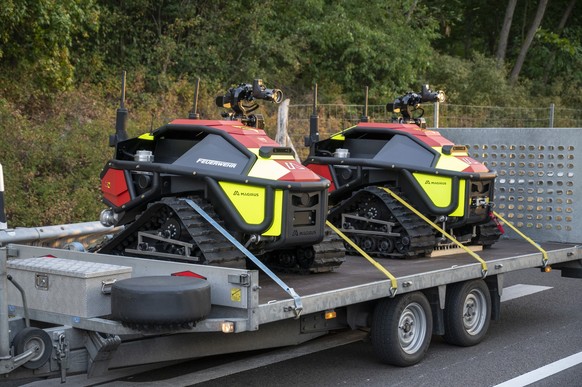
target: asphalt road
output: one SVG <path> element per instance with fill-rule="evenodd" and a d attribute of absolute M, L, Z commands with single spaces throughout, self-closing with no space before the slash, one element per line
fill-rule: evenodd
<path fill-rule="evenodd" d="M 384 365 L 378 361 L 369 342 L 362 340 L 320 351 L 333 336 L 308 343 L 310 349 L 303 352 L 301 346 L 260 353 L 231 355 L 185 363 L 120 379 L 110 382 L 84 385 L 128 386 L 160 386 L 195 385 L 204 387 L 219 386 L 396 386 L 495 386 L 505 382 L 511 386 L 521 385 L 515 378 L 525 375 L 526 385 L 533 381 L 533 386 L 582 386 L 582 280 L 561 278 L 559 271 L 546 274 L 534 269 L 506 274 L 504 287 L 520 284 L 550 287 L 543 291 L 502 302 L 502 320 L 492 322 L 486 339 L 478 346 L 462 348 L 449 345 L 434 335 L 425 360 L 415 366 L 402 368 Z M 576 354 L 575 365 L 567 368 L 556 362 Z M 284 353 L 289 353 L 289 359 L 270 364 L 275 359 L 285 358 Z M 337 334 L 338 339 L 346 335 L 351 333 Z M 539 374 L 554 374 L 543 378 Z"/>

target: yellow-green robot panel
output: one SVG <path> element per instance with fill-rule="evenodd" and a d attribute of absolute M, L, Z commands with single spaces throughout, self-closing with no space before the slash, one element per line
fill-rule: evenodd
<path fill-rule="evenodd" d="M 262 223 L 265 217 L 265 213 L 266 191 L 264 187 L 225 182 L 219 182 L 220 186 L 227 196 L 242 218 L 247 224 L 254 225 Z M 273 218 L 273 221 L 269 228 L 261 235 L 265 236 L 277 236 L 281 235 L 282 229 L 283 194 L 281 190 L 275 190 Z"/>
<path fill-rule="evenodd" d="M 443 208 L 450 206 L 453 199 L 453 189 L 455 189 L 453 182 L 453 178 L 450 177 L 418 173 L 414 173 L 413 175 L 428 197 L 436 207 Z M 462 217 L 465 213 L 466 193 L 466 183 L 464 179 L 460 179 L 458 186 L 458 206 L 448 216 Z"/>

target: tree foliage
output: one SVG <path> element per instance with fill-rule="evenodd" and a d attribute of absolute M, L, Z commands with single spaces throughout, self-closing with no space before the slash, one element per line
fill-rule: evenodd
<path fill-rule="evenodd" d="M 113 130 L 113 115 L 119 96 L 119 74 L 123 69 L 128 71 L 127 106 L 131 109 L 130 129 L 135 135 L 186 113 L 191 103 L 193 79 L 202 78 L 200 109 L 207 117 L 218 114 L 212 99 L 231 85 L 261 77 L 270 85 L 281 89 L 297 103 L 309 98 L 313 83 L 319 84 L 320 102 L 361 102 L 363 87 L 370 86 L 371 103 L 383 103 L 404 92 L 417 89 L 424 82 L 446 91 L 450 103 L 537 107 L 541 101 L 571 106 L 582 102 L 582 14 L 578 0 L 550 0 L 523 60 L 517 84 L 511 86 L 509 79 L 541 0 L 516 1 L 510 25 L 506 23 L 507 39 L 501 36 L 509 0 L 369 0 L 365 3 L 355 0 L 256 1 L 250 0 L 2 0 L 0 8 L 0 142 L 6 173 L 9 221 L 16 226 L 61 223 L 95 219 L 99 208 L 98 173 L 111 152 L 106 146 L 108 134 Z M 495 59 L 505 50 L 503 65 Z"/>
<path fill-rule="evenodd" d="M 71 49 L 79 40 L 93 32 L 97 27 L 98 9 L 92 0 L 59 0 L 29 1 L 3 0 L 0 12 L 0 63 L 2 71 L 0 71 L 0 89 L 6 95 L 13 95 L 10 91 L 12 86 L 19 85 L 23 88 L 22 93 L 41 93 L 46 96 L 64 89 L 73 84 L 74 72 Z"/>
<path fill-rule="evenodd" d="M 175 80 L 198 77 L 217 88 L 259 76 L 284 88 L 294 97 L 303 96 L 316 81 L 333 92 L 332 98 L 351 98 L 365 86 L 371 86 L 380 98 L 399 93 L 427 80 L 424 76 L 440 66 L 438 53 L 472 62 L 476 53 L 488 58 L 496 56 L 509 0 L 442 0 L 424 1 L 370 0 L 363 6 L 359 0 L 310 0 L 299 2 L 238 0 L 234 1 L 166 0 L 61 0 L 25 1 L 5 0 L 0 13 L 0 91 L 10 97 L 51 96 L 80 82 L 99 83 L 108 82 L 123 69 L 144 75 L 145 91 L 155 93 L 167 91 Z M 576 0 L 553 0 L 548 6 L 523 65 L 524 82 L 542 80 L 546 86 L 566 76 L 578 82 L 574 68 L 580 64 L 581 13 L 576 11 Z M 505 62 L 508 69 L 514 66 L 536 13 L 540 0 L 524 0 L 517 3 L 509 26 Z M 549 57 L 554 68 L 547 69 Z"/>
<path fill-rule="evenodd" d="M 415 6 L 415 16 L 408 14 L 410 6 L 398 1 L 370 1 L 364 8 L 359 1 L 337 1 L 314 0 L 304 2 L 254 1 L 177 2 L 140 0 L 132 2 L 109 1 L 104 4 L 99 50 L 102 54 L 101 63 L 109 62 L 112 67 L 147 68 L 149 85 L 154 90 L 163 90 L 172 80 L 185 75 L 201 77 L 206 80 L 225 85 L 259 76 L 269 79 L 299 95 L 316 82 L 337 86 L 342 93 L 360 89 L 365 85 L 377 85 L 383 93 L 397 89 L 405 89 L 416 80 L 429 65 L 432 52 L 431 42 L 436 36 L 436 24 L 423 6 Z"/>

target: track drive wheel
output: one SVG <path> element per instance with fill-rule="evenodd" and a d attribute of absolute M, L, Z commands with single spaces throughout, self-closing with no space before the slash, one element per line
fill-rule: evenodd
<path fill-rule="evenodd" d="M 486 284 L 483 280 L 479 279 L 470 281 L 454 284 L 447 288 L 447 292 L 444 317 L 445 330 L 444 339 L 451 344 L 465 347 L 475 345 L 481 342 L 484 338 L 486 334 L 490 323 L 491 313 L 491 302 L 489 290 Z"/>
<path fill-rule="evenodd" d="M 433 321 L 429 302 L 422 292 L 412 292 L 397 297 L 393 299 L 387 298 L 380 301 L 375 308 L 371 333 L 371 340 L 376 353 L 382 361 L 390 365 L 403 366 L 413 365 L 421 361 L 428 349 L 431 340 Z"/>

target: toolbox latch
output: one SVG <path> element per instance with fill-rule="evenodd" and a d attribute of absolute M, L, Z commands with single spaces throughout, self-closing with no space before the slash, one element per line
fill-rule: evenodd
<path fill-rule="evenodd" d="M 229 283 L 247 287 L 250 286 L 250 281 L 251 283 L 250 276 L 247 274 L 242 274 L 238 275 L 228 275 L 228 281 Z"/>
<path fill-rule="evenodd" d="M 101 284 L 101 293 L 107 295 L 111 294 L 113 284 L 118 280 L 116 279 L 112 279 L 110 280 L 103 280 Z"/>
<path fill-rule="evenodd" d="M 42 273 L 35 273 L 35 285 L 36 289 L 47 291 L 49 290 L 49 278 L 48 274 Z"/>

